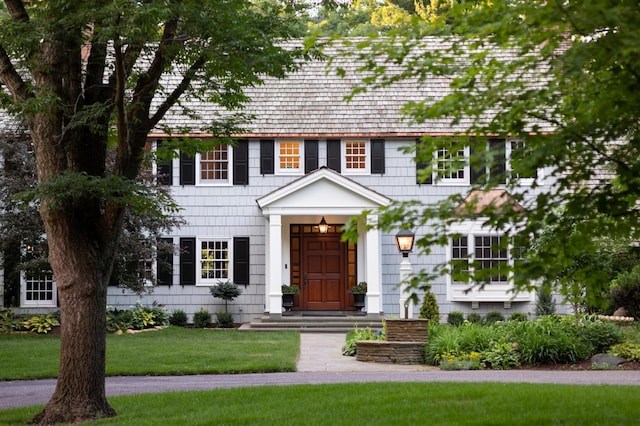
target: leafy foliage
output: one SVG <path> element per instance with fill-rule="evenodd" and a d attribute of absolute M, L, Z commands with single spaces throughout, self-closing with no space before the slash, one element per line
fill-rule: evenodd
<path fill-rule="evenodd" d="M 370 327 L 362 328 L 358 328 L 357 323 L 354 329 L 348 333 L 346 343 L 342 350 L 342 354 L 346 356 L 355 356 L 357 351 L 356 342 L 364 340 L 386 340 L 385 334 L 379 331 L 375 331 Z"/>
<path fill-rule="evenodd" d="M 505 319 L 503 314 L 499 311 L 490 311 L 485 315 L 484 322 L 486 324 L 492 324 L 499 321 L 504 321 Z"/>
<path fill-rule="evenodd" d="M 629 314 L 636 319 L 640 319 L 640 265 L 638 265 L 629 272 L 623 272 L 618 275 L 614 281 L 612 281 L 610 289 L 610 295 L 615 307 L 624 307 L 628 310 Z"/>
<path fill-rule="evenodd" d="M 55 314 L 51 313 L 49 314 L 45 314 L 35 315 L 23 321 L 22 326 L 27 330 L 35 332 L 39 334 L 46 334 L 50 332 L 54 328 L 52 327 L 60 326 L 59 317 Z"/>
<path fill-rule="evenodd" d="M 425 98 L 406 104 L 403 109 L 407 120 L 424 127 L 448 121 L 456 135 L 444 137 L 425 137 L 418 151 L 414 145 L 406 148 L 421 163 L 430 165 L 423 172 L 423 178 L 435 171 L 433 161 L 438 150 L 472 147 L 473 151 L 465 164 L 472 168 L 485 164 L 489 170 L 496 161 L 487 149 L 489 142 L 483 135 L 521 137 L 527 149 L 515 157 L 506 187 L 513 201 L 525 207 L 524 211 L 492 205 L 455 212 L 465 195 L 456 193 L 433 204 L 415 202 L 393 204 L 381 210 L 379 225 L 383 230 L 406 226 L 427 229 L 416 243 L 424 253 L 429 253 L 434 246 L 446 245 L 452 224 L 472 218 L 482 218 L 484 227 L 517 236 L 520 247 L 530 248 L 544 230 L 542 225 L 565 221 L 580 229 L 570 240 L 562 239 L 535 252 L 528 252 L 517 266 L 514 282 L 519 289 L 531 289 L 535 278 L 550 282 L 557 278 L 559 270 L 566 269 L 579 251 L 595 252 L 598 238 L 605 236 L 618 240 L 637 240 L 640 232 L 638 208 L 640 197 L 638 174 L 640 154 L 639 112 L 635 106 L 640 103 L 640 65 L 636 59 L 640 53 L 640 15 L 636 3 L 624 0 L 608 1 L 520 1 L 498 0 L 477 5 L 473 1 L 454 4 L 430 26 L 416 20 L 413 25 L 395 29 L 385 38 L 375 37 L 357 43 L 362 67 L 362 83 L 353 93 L 396 84 L 402 80 L 425 81 L 446 77 L 450 89 L 442 98 Z M 529 187 L 522 188 L 518 176 L 530 176 L 537 171 L 542 172 Z M 488 190 L 499 185 L 493 178 L 475 184 L 475 189 Z M 482 277 L 471 277 L 472 282 L 482 283 Z M 597 299 L 599 291 L 596 287 L 591 296 Z M 440 271 L 447 273 L 447 265 L 441 265 Z M 595 281 L 588 280 L 584 284 L 590 287 Z"/>
<path fill-rule="evenodd" d="M 187 315 L 184 311 L 180 309 L 175 309 L 172 313 L 169 318 L 169 323 L 172 325 L 182 327 L 186 326 L 188 319 Z"/>
<path fill-rule="evenodd" d="M 0 309 L 0 333 L 7 333 L 13 331 L 19 327 L 16 319 L 13 313 L 10 309 Z"/>
<path fill-rule="evenodd" d="M 217 320 L 216 323 L 217 328 L 233 328 L 234 324 L 233 318 L 231 313 L 226 312 L 217 312 L 216 315 Z"/>
<path fill-rule="evenodd" d="M 194 313 L 193 326 L 195 328 L 208 328 L 211 323 L 211 313 L 204 308 L 202 308 Z"/>
<path fill-rule="evenodd" d="M 464 321 L 464 313 L 460 311 L 453 311 L 448 314 L 447 321 L 447 323 L 454 326 L 458 326 L 461 325 Z"/>

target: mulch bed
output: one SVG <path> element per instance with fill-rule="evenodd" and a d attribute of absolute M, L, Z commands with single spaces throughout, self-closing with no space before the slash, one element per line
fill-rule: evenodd
<path fill-rule="evenodd" d="M 595 370 L 592 365 L 592 362 L 589 360 L 568 364 L 548 364 L 532 366 L 533 365 L 525 365 L 521 367 L 521 369 L 534 370 Z M 617 367 L 610 369 L 613 370 L 640 370 L 640 362 L 634 361 L 630 361 L 622 364 Z"/>

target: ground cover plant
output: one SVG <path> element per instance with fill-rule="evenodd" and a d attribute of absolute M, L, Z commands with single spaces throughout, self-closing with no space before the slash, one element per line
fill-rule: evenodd
<path fill-rule="evenodd" d="M 500 369 L 551 364 L 572 364 L 589 359 L 594 354 L 606 351 L 624 340 L 624 333 L 618 325 L 589 316 L 580 318 L 551 315 L 531 321 L 500 321 L 490 324 L 466 322 L 458 326 L 452 326 L 448 324 L 433 324 L 430 328 L 430 339 L 425 348 L 425 358 L 427 363 L 440 366 L 446 369 L 463 369 L 483 366 L 496 369 Z M 480 362 L 468 363 L 475 360 Z"/>
<path fill-rule="evenodd" d="M 207 424 L 228 425 L 294 425 L 398 425 L 421 424 L 444 425 L 544 425 L 560 424 L 588 426 L 635 424 L 640 416 L 640 394 L 637 387 L 625 386 L 603 386 L 488 383 L 383 383 L 354 383 L 327 385 L 263 386 L 205 391 L 122 396 L 108 398 L 119 415 L 118 419 L 100 419 L 94 424 L 141 425 L 157 425 L 160 419 L 163 425 Z M 0 425 L 24 424 L 24 420 L 37 411 L 37 407 L 0 411 Z"/>
<path fill-rule="evenodd" d="M 107 335 L 107 375 L 164 375 L 242 373 L 261 372 L 295 371 L 299 348 L 299 335 L 295 332 L 277 332 L 269 333 L 239 332 L 235 330 L 189 329 L 171 326 L 165 329 L 135 334 Z M 61 337 L 52 335 L 20 334 L 0 334 L 0 380 L 19 380 L 57 377 Z"/>

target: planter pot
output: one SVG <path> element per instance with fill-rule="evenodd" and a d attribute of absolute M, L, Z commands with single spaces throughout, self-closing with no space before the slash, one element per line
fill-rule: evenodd
<path fill-rule="evenodd" d="M 285 309 L 286 311 L 290 311 L 292 308 L 294 304 L 294 294 L 283 294 L 282 297 L 282 305 Z"/>
<path fill-rule="evenodd" d="M 365 296 L 367 295 L 360 293 L 355 293 L 353 294 L 354 298 L 354 306 L 359 310 L 360 310 L 364 309 L 365 305 Z"/>

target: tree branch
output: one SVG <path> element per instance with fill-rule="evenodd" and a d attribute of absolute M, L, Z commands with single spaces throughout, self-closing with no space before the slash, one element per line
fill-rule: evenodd
<path fill-rule="evenodd" d="M 16 20 L 28 21 L 29 17 L 27 12 L 22 1 L 20 0 L 5 0 L 4 2 L 11 17 Z"/>
<path fill-rule="evenodd" d="M 23 78 L 19 75 L 6 51 L 2 45 L 0 45 L 0 79 L 7 87 L 14 98 L 15 99 L 20 101 L 25 100 L 33 96 L 33 93 L 29 91 Z"/>

